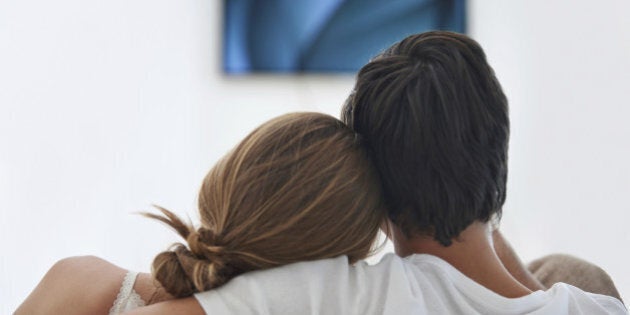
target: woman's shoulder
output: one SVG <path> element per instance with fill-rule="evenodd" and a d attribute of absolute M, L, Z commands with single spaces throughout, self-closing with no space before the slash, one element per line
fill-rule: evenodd
<path fill-rule="evenodd" d="M 117 294 L 123 279 L 128 271 L 96 256 L 76 256 L 62 259 L 52 266 L 46 277 L 50 277 L 54 286 L 60 289 L 66 288 L 84 299 L 94 301 L 107 299 L 111 303 Z"/>
<path fill-rule="evenodd" d="M 122 281 L 127 271 L 103 259 L 93 256 L 78 256 L 61 259 L 52 266 L 41 281 L 16 312 L 16 314 L 28 314 L 32 313 L 45 314 L 75 314 L 102 313 L 102 310 L 109 310 L 118 293 Z"/>
<path fill-rule="evenodd" d="M 98 275 L 102 274 L 105 275 L 120 274 L 124 277 L 126 270 L 117 266 L 99 257 L 87 255 L 89 256 L 76 256 L 64 258 L 58 261 L 50 268 L 49 273 L 52 277 L 61 276 L 75 278 L 79 276 Z"/>

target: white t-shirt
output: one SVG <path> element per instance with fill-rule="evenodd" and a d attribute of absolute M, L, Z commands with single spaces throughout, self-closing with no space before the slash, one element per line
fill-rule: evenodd
<path fill-rule="evenodd" d="M 345 256 L 332 259 L 298 263 L 267 270 L 248 273 L 235 278 L 220 288 L 194 295 L 207 314 L 427 314 L 622 314 L 629 313 L 620 301 L 609 296 L 587 293 L 568 284 L 558 283 L 546 291 L 538 291 L 520 298 L 505 298 L 478 284 L 441 259 L 432 255 L 418 254 L 403 258 L 388 253 L 378 264 L 371 266 L 363 262 L 350 266 Z"/>

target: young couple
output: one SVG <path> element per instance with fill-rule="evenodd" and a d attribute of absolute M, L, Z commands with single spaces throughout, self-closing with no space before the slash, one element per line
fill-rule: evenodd
<path fill-rule="evenodd" d="M 491 222 L 499 219 L 506 194 L 509 124 L 507 100 L 479 44 L 462 34 L 437 31 L 408 36 L 374 58 L 360 70 L 354 90 L 342 108 L 342 121 L 323 114 L 309 113 L 288 114 L 274 119 L 257 128 L 215 166 L 205 178 L 199 196 L 200 226 L 192 227 L 164 208 L 161 215 L 145 214 L 170 226 L 186 240 L 155 257 L 151 274 L 135 274 L 94 257 L 72 257 L 56 263 L 15 314 L 309 314 L 628 314 L 611 280 L 602 269 L 568 256 L 547 256 L 526 268 Z M 377 264 L 369 267 L 362 260 L 374 251 L 379 228 L 394 242 L 396 255 L 388 254 Z"/>

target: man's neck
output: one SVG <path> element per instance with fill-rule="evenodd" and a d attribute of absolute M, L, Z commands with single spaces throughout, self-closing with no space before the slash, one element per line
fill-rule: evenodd
<path fill-rule="evenodd" d="M 494 249 L 488 225 L 484 223 L 476 222 L 467 227 L 453 242 L 451 246 L 445 247 L 429 236 L 414 236 L 407 239 L 399 229 L 390 223 L 390 235 L 398 255 L 403 257 L 413 254 L 431 254 L 444 260 L 468 277 L 492 291 L 500 295 L 511 298 L 522 297 L 532 292 L 515 279 L 502 264 Z"/>

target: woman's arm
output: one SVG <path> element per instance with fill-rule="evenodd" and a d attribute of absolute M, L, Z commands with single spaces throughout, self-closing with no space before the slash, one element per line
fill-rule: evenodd
<path fill-rule="evenodd" d="M 542 290 L 546 290 L 546 289 L 539 280 L 534 277 L 521 261 L 520 259 L 508 242 L 499 231 L 498 228 L 492 232 L 492 237 L 495 251 L 504 266 L 515 279 L 532 291 Z"/>
<path fill-rule="evenodd" d="M 98 257 L 90 256 L 82 256 L 80 257 L 72 257 L 61 260 L 52 267 L 33 291 L 16 311 L 15 315 L 26 314 L 108 314 L 118 294 L 127 271 Z M 153 302 L 162 301 L 171 297 L 158 291 L 156 295 L 156 285 L 150 274 L 142 273 L 138 275 L 133 288 L 147 304 L 153 298 Z"/>
<path fill-rule="evenodd" d="M 172 300 L 155 304 L 148 306 L 135 309 L 129 312 L 124 313 L 124 315 L 159 315 L 163 314 L 184 315 L 204 315 L 206 314 L 196 299 L 192 297 L 187 298 Z"/>

